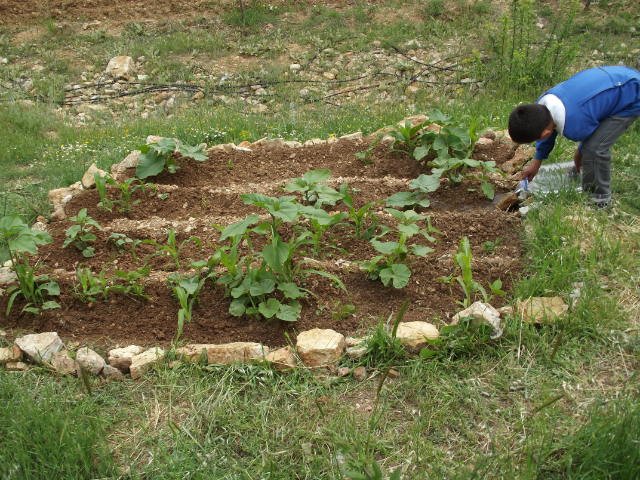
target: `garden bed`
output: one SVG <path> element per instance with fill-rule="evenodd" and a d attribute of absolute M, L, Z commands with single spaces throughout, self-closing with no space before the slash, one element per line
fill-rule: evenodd
<path fill-rule="evenodd" d="M 39 247 L 37 261 L 51 267 L 61 290 L 60 309 L 46 310 L 39 316 L 21 312 L 25 302 L 19 297 L 6 318 L 7 296 L 0 296 L 1 327 L 36 332 L 56 331 L 63 339 L 107 346 L 127 344 L 168 346 L 176 336 L 179 304 L 165 280 L 173 272 L 190 273 L 186 259 L 208 260 L 219 246 L 220 233 L 212 224 L 226 226 L 254 214 L 264 215 L 264 209 L 244 204 L 239 194 L 255 192 L 273 197 L 291 194 L 280 189 L 291 179 L 314 169 L 331 169 L 328 185 L 336 189 L 345 182 L 357 190 L 354 199 L 356 210 L 369 202 L 384 200 L 395 193 L 408 190 L 408 182 L 431 169 L 400 153 L 388 153 L 389 145 L 380 143 L 372 152 L 371 164 L 365 165 L 353 155 L 369 147 L 367 139 L 297 148 L 260 148 L 254 151 L 209 152 L 208 161 L 200 162 L 187 158 L 175 174 L 164 172 L 148 180 L 157 185 L 159 193 L 169 193 L 165 199 L 136 192 L 134 198 L 142 200 L 128 214 L 98 210 L 100 196 L 94 188 L 75 196 L 66 206 L 67 217 L 75 216 L 82 208 L 105 229 L 96 231 L 95 256 L 86 259 L 72 244 L 62 249 L 66 230 L 74 223 L 67 220 L 47 225 L 54 243 Z M 447 182 L 429 196 L 431 205 L 420 213 L 431 216 L 431 224 L 441 232 L 433 244 L 421 236 L 412 237 L 411 242 L 435 249 L 424 258 L 410 256 L 411 277 L 405 287 L 399 290 L 368 279 L 353 260 L 368 261 L 377 254 L 368 240 L 355 238 L 351 228 L 335 228 L 331 239 L 349 254 L 331 249 L 319 260 L 321 269 L 341 279 L 349 297 L 330 279 L 311 274 L 302 286 L 314 293 L 301 298 L 302 312 L 297 323 L 229 314 L 230 298 L 224 298 L 224 288 L 207 280 L 193 309 L 193 321 L 185 324 L 181 340 L 217 344 L 239 341 L 259 342 L 272 347 L 284 346 L 296 333 L 314 328 L 329 328 L 350 336 L 366 331 L 370 324 L 398 309 L 406 298 L 412 299 L 404 321 L 421 320 L 446 324 L 459 307 L 456 303 L 464 298 L 461 288 L 455 283 L 450 290 L 439 278 L 454 274 L 454 257 L 461 239 L 468 236 L 473 254 L 473 278 L 483 286 L 500 278 L 508 294 L 521 269 L 520 219 L 512 213 L 500 211 L 481 192 L 478 180 L 466 179 L 457 188 L 447 188 Z M 73 295 L 77 267 L 88 265 L 96 276 L 103 267 L 107 278 L 113 277 L 116 269 L 130 271 L 144 266 L 145 257 L 156 250 L 152 244 L 137 245 L 135 260 L 128 245 L 121 254 L 107 238 L 116 231 L 134 240 L 152 239 L 166 245 L 168 228 L 174 227 L 178 243 L 195 235 L 202 243 L 202 250 L 192 241 L 180 252 L 181 266 L 178 270 L 167 257 L 155 256 L 147 260 L 152 270 L 144 285 L 150 301 L 119 293 L 111 293 L 107 301 L 84 303 Z M 499 165 L 513 157 L 513 149 L 497 142 L 477 147 L 472 157 L 481 160 L 494 159 Z M 359 312 L 341 319 L 334 319 L 335 303 L 348 304 L 350 299 Z M 397 222 L 380 204 L 372 207 L 380 223 L 395 227 Z M 509 190 L 512 181 L 495 181 L 496 194 Z M 325 207 L 331 213 L 349 210 L 340 200 L 333 206 Z M 290 224 L 284 224 L 280 231 L 285 241 L 294 233 Z M 264 244 L 264 238 L 256 236 L 253 247 L 259 251 Z M 495 307 L 503 305 L 503 297 L 494 297 L 491 302 Z M 482 247 L 485 242 L 500 243 L 497 249 Z M 118 180 L 134 176 L 133 168 Z M 326 232 L 323 243 L 330 245 Z"/>

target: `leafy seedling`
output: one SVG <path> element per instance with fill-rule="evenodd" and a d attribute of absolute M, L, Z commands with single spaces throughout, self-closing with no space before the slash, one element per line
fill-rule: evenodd
<path fill-rule="evenodd" d="M 174 227 L 173 227 L 167 231 L 168 236 L 167 245 L 162 245 L 154 240 L 135 240 L 132 245 L 132 255 L 135 261 L 138 262 L 135 252 L 135 247 L 139 244 L 151 244 L 155 246 L 157 251 L 145 257 L 144 262 L 145 264 L 150 257 L 167 255 L 171 257 L 176 268 L 180 268 L 180 253 L 185 244 L 191 242 L 195 242 L 202 251 L 202 242 L 195 236 L 185 239 L 178 247 L 176 240 Z"/>
<path fill-rule="evenodd" d="M 81 251 L 84 257 L 92 257 L 95 251 L 94 247 L 88 245 L 96 240 L 96 236 L 91 232 L 94 227 L 103 232 L 103 229 L 97 222 L 87 215 L 87 209 L 84 208 L 79 211 L 78 215 L 70 218 L 69 220 L 78 223 L 68 228 L 65 234 L 67 238 L 63 244 L 63 248 L 66 248 L 69 244 L 74 243 L 77 249 Z"/>
<path fill-rule="evenodd" d="M 141 152 L 139 156 L 140 161 L 136 168 L 136 175 L 139 179 L 143 179 L 160 174 L 165 168 L 171 173 L 175 173 L 179 169 L 182 162 L 177 163 L 173 157 L 174 153 L 178 152 L 185 158 L 191 158 L 197 161 L 206 161 L 208 157 L 203 152 L 204 146 L 201 145 L 193 147 L 171 138 L 163 138 L 157 142 L 137 147 Z"/>
<path fill-rule="evenodd" d="M 93 275 L 89 267 L 84 268 L 79 268 L 77 272 L 78 281 L 77 285 L 74 281 L 74 295 L 83 302 L 97 302 L 96 296 L 101 295 L 103 296 L 104 301 L 106 301 L 109 288 L 107 285 L 108 282 L 105 277 L 105 272 L 103 268 L 100 273 L 98 278 L 93 277 Z"/>
<path fill-rule="evenodd" d="M 150 299 L 150 296 L 144 294 L 144 289 L 143 278 L 149 276 L 151 266 L 147 266 L 142 268 L 128 272 L 117 270 L 115 272 L 116 277 L 123 280 L 123 284 L 121 284 L 110 286 L 108 290 L 118 293 L 128 294 L 148 300 Z"/>
<path fill-rule="evenodd" d="M 302 178 L 293 178 L 290 183 L 285 185 L 284 190 L 290 192 L 299 192 L 303 194 L 305 206 L 313 204 L 315 208 L 319 208 L 324 204 L 335 205 L 335 202 L 343 198 L 343 194 L 324 184 L 330 178 L 330 170 L 326 169 L 319 169 L 306 172 Z"/>

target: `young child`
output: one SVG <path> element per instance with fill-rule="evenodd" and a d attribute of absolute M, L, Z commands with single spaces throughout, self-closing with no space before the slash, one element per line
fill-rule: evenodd
<path fill-rule="evenodd" d="M 523 178 L 533 179 L 537 173 L 543 160 L 547 159 L 559 135 L 580 143 L 574 155 L 574 163 L 578 174 L 582 169 L 582 182 L 583 190 L 590 192 L 596 207 L 606 208 L 611 200 L 611 148 L 619 137 L 640 117 L 640 72 L 628 67 L 611 66 L 590 69 L 582 71 L 543 94 L 535 104 L 520 105 L 512 111 L 509 120 L 509 134 L 514 142 L 524 144 L 536 141 L 536 153 L 534 162 L 523 170 Z"/>

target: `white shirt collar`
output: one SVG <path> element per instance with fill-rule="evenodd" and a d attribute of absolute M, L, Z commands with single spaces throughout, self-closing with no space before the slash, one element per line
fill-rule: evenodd
<path fill-rule="evenodd" d="M 552 94 L 547 94 L 542 97 L 538 103 L 547 107 L 551 114 L 554 123 L 556 127 L 555 128 L 559 135 L 563 137 L 563 132 L 565 123 L 566 115 L 566 110 L 564 105 L 560 99 L 556 96 Z"/>

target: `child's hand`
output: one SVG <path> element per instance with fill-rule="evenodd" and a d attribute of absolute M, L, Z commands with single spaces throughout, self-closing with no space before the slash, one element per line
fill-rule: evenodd
<path fill-rule="evenodd" d="M 527 178 L 528 178 L 528 181 L 532 181 L 538 172 L 539 169 L 543 161 L 539 160 L 534 160 L 532 164 L 523 169 L 522 178 L 523 180 Z"/>
<path fill-rule="evenodd" d="M 576 149 L 576 151 L 574 155 L 574 163 L 576 168 L 576 172 L 579 174 L 581 172 L 583 155 L 582 155 L 578 149 Z"/>

